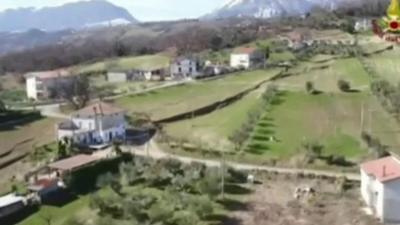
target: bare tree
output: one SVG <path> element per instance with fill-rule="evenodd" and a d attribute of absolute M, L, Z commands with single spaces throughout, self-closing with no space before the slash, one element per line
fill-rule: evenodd
<path fill-rule="evenodd" d="M 87 76 L 79 75 L 80 76 L 75 76 L 71 82 L 66 83 L 60 87 L 60 95 L 67 101 L 76 109 L 79 109 L 85 107 L 87 103 L 90 99 L 90 85 L 89 80 Z"/>

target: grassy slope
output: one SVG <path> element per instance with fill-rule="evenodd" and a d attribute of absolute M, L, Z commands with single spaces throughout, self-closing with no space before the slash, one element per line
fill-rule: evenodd
<path fill-rule="evenodd" d="M 166 125 L 165 128 L 166 132 L 176 137 L 187 139 L 196 143 L 202 142 L 203 143 L 207 143 L 212 146 L 220 143 L 218 142 L 227 142 L 229 136 L 245 122 L 247 117 L 247 113 L 251 108 L 255 108 L 260 101 L 259 95 L 260 95 L 260 91 L 254 92 L 228 107 L 223 108 L 206 116 L 198 117 L 192 120 L 186 120 Z"/>
<path fill-rule="evenodd" d="M 383 53 L 374 55 L 367 58 L 366 59 L 366 60 L 371 67 L 378 73 L 376 74 L 380 76 L 384 79 L 386 79 L 392 82 L 396 83 L 400 81 L 400 64 L 398 63 L 400 55 L 400 50 L 397 46 L 394 50 L 385 52 Z"/>
<path fill-rule="evenodd" d="M 261 121 L 253 135 L 270 136 L 274 136 L 279 142 L 269 142 L 258 138 L 254 138 L 250 146 L 255 144 L 256 152 L 279 158 L 285 158 L 293 156 L 301 145 L 306 140 L 317 140 L 322 144 L 326 145 L 326 153 L 334 153 L 351 157 L 358 156 L 364 153 L 360 148 L 358 143 L 358 139 L 360 128 L 360 111 L 361 101 L 365 99 L 365 94 L 339 94 L 335 96 L 324 95 L 312 96 L 301 92 L 297 93 L 291 92 L 287 92 L 281 99 L 282 103 L 273 107 L 266 115 L 265 120 Z M 335 148 L 340 144 L 342 148 Z M 268 126 L 262 125 L 269 122 Z"/>
<path fill-rule="evenodd" d="M 16 144 L 20 142 L 24 141 L 28 139 L 35 139 L 26 144 L 26 149 L 20 149 L 26 151 L 31 150 L 33 144 L 40 146 L 44 144 L 47 144 L 51 142 L 55 139 L 55 125 L 58 120 L 50 119 L 41 119 L 31 123 L 25 124 L 21 126 L 16 127 L 11 130 L 0 130 L 0 147 L 1 145 L 0 154 L 2 150 L 6 150 L 12 147 Z"/>
<path fill-rule="evenodd" d="M 142 112 L 149 113 L 154 120 L 163 118 L 198 108 L 229 97 L 277 74 L 279 70 L 271 70 L 267 71 L 262 71 L 242 72 L 236 75 L 230 75 L 220 79 L 208 81 L 201 81 L 194 83 L 160 90 L 140 96 L 127 96 L 116 100 L 116 104 L 126 109 L 130 112 Z"/>
<path fill-rule="evenodd" d="M 89 195 L 81 197 L 80 198 L 61 207 L 47 206 L 42 206 L 38 212 L 34 214 L 22 221 L 19 225 L 40 225 L 47 224 L 43 217 L 47 218 L 50 217 L 52 218 L 52 225 L 62 225 L 70 218 L 75 215 L 86 215 L 90 213 L 89 206 Z"/>
<path fill-rule="evenodd" d="M 126 57 L 108 60 L 88 65 L 83 65 L 77 68 L 81 72 L 95 71 L 110 69 L 118 70 L 141 69 L 152 69 L 166 67 L 169 65 L 169 57 L 163 55 L 157 54 L 159 55 L 152 55 L 133 57 Z"/>
<path fill-rule="evenodd" d="M 293 76 L 286 79 L 281 80 L 277 83 L 286 89 L 298 91 L 299 90 L 304 90 L 306 81 L 312 81 L 316 89 L 326 92 L 341 92 L 337 87 L 337 82 L 340 78 L 350 82 L 353 88 L 363 90 L 367 88 L 369 83 L 369 79 L 367 74 L 358 60 L 354 58 L 350 58 L 348 59 L 340 59 L 324 63 L 303 63 L 296 68 L 291 69 L 297 72 L 301 71 L 303 73 L 299 76 Z M 311 68 L 315 68 L 319 66 L 328 66 L 327 68 L 314 70 Z"/>

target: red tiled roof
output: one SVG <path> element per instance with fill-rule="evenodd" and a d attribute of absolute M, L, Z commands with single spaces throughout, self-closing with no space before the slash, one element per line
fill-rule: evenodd
<path fill-rule="evenodd" d="M 92 163 L 99 160 L 97 157 L 81 154 L 66 159 L 49 164 L 48 167 L 52 169 L 62 170 L 69 171 L 74 170 Z"/>
<path fill-rule="evenodd" d="M 63 69 L 57 69 L 59 70 L 46 71 L 34 72 L 28 73 L 24 76 L 29 77 L 36 77 L 42 79 L 49 79 L 61 77 L 67 77 L 72 75 L 69 70 Z"/>
<path fill-rule="evenodd" d="M 124 112 L 125 110 L 107 103 L 102 102 L 98 102 L 98 103 L 93 104 L 86 107 L 72 114 L 74 116 L 80 116 L 84 117 L 86 116 L 105 115 L 109 115 L 113 114 L 120 113 Z"/>
<path fill-rule="evenodd" d="M 239 47 L 241 48 L 236 48 L 234 51 L 234 53 L 247 54 L 251 54 L 255 52 L 256 50 L 257 52 L 257 48 L 249 47 Z"/>
<path fill-rule="evenodd" d="M 390 157 L 387 157 L 372 161 L 364 163 L 361 165 L 361 169 L 369 175 L 373 175 L 376 179 L 382 183 L 398 179 L 400 179 L 400 161 L 394 157 L 392 156 L 388 156 Z"/>

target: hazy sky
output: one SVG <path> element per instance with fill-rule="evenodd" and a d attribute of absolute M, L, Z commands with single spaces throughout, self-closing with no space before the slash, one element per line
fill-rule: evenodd
<path fill-rule="evenodd" d="M 183 18 L 195 18 L 205 14 L 224 4 L 228 0 L 109 0 L 110 2 L 123 7 L 129 10 L 133 16 L 142 21 L 157 20 L 167 20 Z M 0 11 L 11 8 L 26 7 L 40 7 L 61 5 L 68 2 L 78 1 L 76 0 L 0 0 Z"/>

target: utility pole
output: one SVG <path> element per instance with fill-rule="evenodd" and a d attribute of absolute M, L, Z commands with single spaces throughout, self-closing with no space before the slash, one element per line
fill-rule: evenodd
<path fill-rule="evenodd" d="M 364 130 L 364 112 L 365 102 L 363 102 L 361 108 L 361 114 L 360 129 L 360 135 Z"/>
<path fill-rule="evenodd" d="M 225 184 L 225 157 L 224 150 L 222 150 L 222 154 L 221 169 L 221 195 L 222 199 L 225 199 L 225 186 L 224 188 Z"/>

